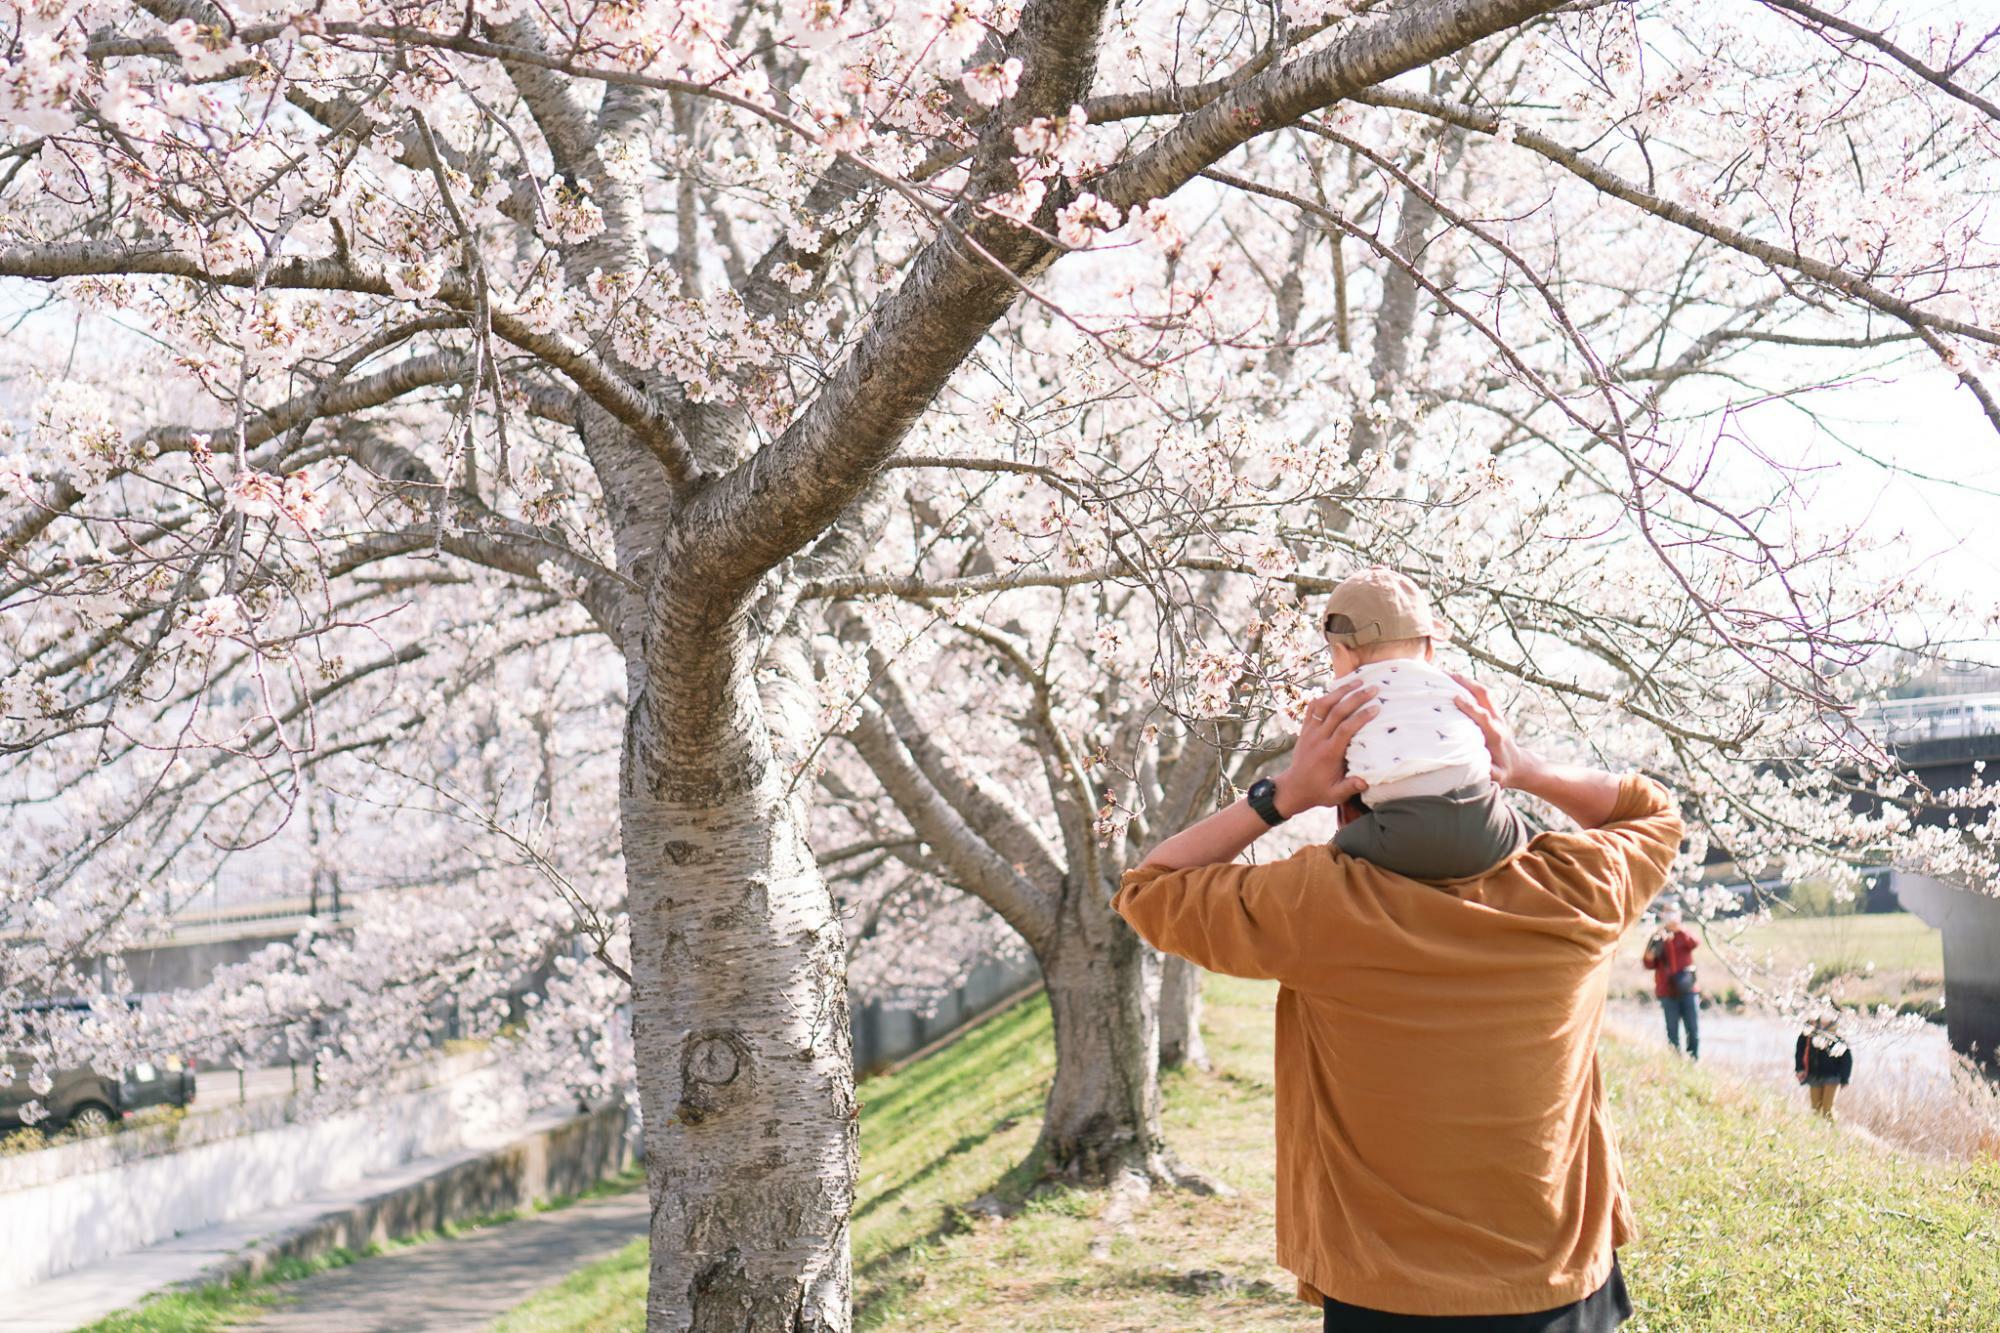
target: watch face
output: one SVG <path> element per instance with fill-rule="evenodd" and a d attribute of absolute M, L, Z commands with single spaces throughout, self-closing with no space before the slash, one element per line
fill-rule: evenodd
<path fill-rule="evenodd" d="M 1253 810 L 1269 824 L 1273 826 L 1285 821 L 1275 805 L 1276 787 L 1273 779 L 1266 777 L 1254 782 L 1246 793 L 1246 800 Z"/>

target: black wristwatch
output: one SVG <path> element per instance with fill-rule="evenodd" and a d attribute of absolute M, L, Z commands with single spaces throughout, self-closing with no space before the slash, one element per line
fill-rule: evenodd
<path fill-rule="evenodd" d="M 1268 825 L 1275 826 L 1285 823 L 1288 817 L 1279 811 L 1276 802 L 1278 787 L 1270 777 L 1263 777 L 1254 782 L 1246 792 L 1246 802 Z"/>

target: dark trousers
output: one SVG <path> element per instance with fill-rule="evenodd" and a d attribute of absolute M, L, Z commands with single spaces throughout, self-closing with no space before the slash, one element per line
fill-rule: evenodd
<path fill-rule="evenodd" d="M 1698 992 L 1684 995 L 1658 997 L 1663 1010 L 1668 1040 L 1678 1050 L 1681 1045 L 1681 1026 L 1686 1025 L 1686 1052 L 1690 1058 L 1698 1058 L 1699 1042 L 1698 1021 L 1699 999 Z"/>
<path fill-rule="evenodd" d="M 1327 1298 L 1324 1302 L 1323 1333 L 1610 1333 L 1632 1317 L 1633 1309 L 1615 1255 L 1612 1271 L 1605 1284 L 1589 1296 L 1565 1306 L 1535 1313 L 1489 1316 L 1417 1316 L 1376 1311 Z"/>

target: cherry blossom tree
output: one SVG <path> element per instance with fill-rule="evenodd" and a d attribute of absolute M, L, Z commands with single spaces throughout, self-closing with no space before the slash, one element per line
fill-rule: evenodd
<path fill-rule="evenodd" d="M 873 774 L 919 775 L 978 836 L 916 856 L 974 887 L 1057 883 L 1056 947 L 1142 985 L 1110 1039 L 1149 1062 L 1147 964 L 1108 925 L 1102 897 L 1146 821 L 1174 818 L 1160 759 L 1228 775 L 1273 745 L 1309 684 L 1310 617 L 1297 601 L 1360 556 L 1421 568 L 1488 669 L 1511 669 L 1610 751 L 1638 735 L 1708 782 L 1715 827 L 1778 850 L 1828 797 L 1745 764 L 1751 738 L 1792 755 L 1840 700 L 1830 671 L 1892 605 L 1849 587 L 1797 513 L 1708 468 L 1726 401 L 1668 428 L 1659 392 L 1755 348 L 1915 351 L 1946 364 L 1992 416 L 1991 269 L 1984 214 L 1995 120 L 1981 35 L 1771 0 L 1720 20 L 1707 5 L 1478 0 L 1120 8 L 1089 2 L 535 7 L 232 0 L 38 0 L 13 7 L 1 69 L 0 279 L 8 279 L 17 427 L 4 460 L 5 723 L 22 807 L 88 811 L 36 822 L 6 896 L 55 970 L 107 940 L 143 897 L 171 901 L 182 847 L 253 844 L 343 752 L 407 776 L 465 690 L 521 689 L 565 638 L 601 639 L 618 667 L 617 893 L 550 894 L 583 927 L 623 908 L 630 955 L 607 933 L 595 949 L 630 975 L 653 1216 L 649 1327 L 845 1328 L 855 1138 L 841 923 L 807 835 L 825 664 L 909 650 L 911 618 L 931 617 L 1017 701 L 1048 760 L 1046 807 L 1001 810 L 948 775 L 996 737 L 964 736 L 874 664 L 849 731 Z M 1108 672 L 1123 703 L 1082 720 L 1081 664 L 1128 600 L 1138 664 Z M 963 516 L 978 532 L 890 512 L 899 484 L 933 506 L 997 475 L 1005 486 Z M 503 923 L 475 912 L 439 937 L 439 966 Z M 523 959 L 553 947 L 553 918 L 523 928 Z M 921 558 L 885 577 L 878 553 L 901 539 Z M 1299 310 L 1281 340 L 1258 328 L 1289 301 Z M 1004 856 L 974 880 L 961 854 Z M 1106 420 L 1064 420 L 1097 396 Z"/>
<path fill-rule="evenodd" d="M 1024 936 L 1040 960 L 1056 1016 L 1058 1074 L 1040 1147 L 1056 1170 L 1089 1174 L 1123 1163 L 1156 1180 L 1175 1175 L 1160 1139 L 1151 1052 L 1150 965 L 1102 905 L 1129 855 L 1188 817 L 1189 790 L 1229 794 L 1283 750 L 1283 732 L 1252 740 L 1257 712 L 1295 715 L 1320 650 L 1300 600 L 1355 564 L 1388 558 L 1439 589 L 1471 655 L 1460 664 L 1542 694 L 1526 720 L 1558 745 L 1586 736 L 1595 760 L 1669 772 L 1701 820 L 1689 870 L 1711 849 L 1792 876 L 1892 855 L 1938 857 L 1900 813 L 1856 818 L 1844 772 L 1886 758 L 1841 720 L 1870 663 L 1923 602 L 1932 621 L 1980 627 L 1978 612 L 1925 596 L 1860 533 L 1815 521 L 1807 471 L 1765 455 L 1720 466 L 1742 401 L 1796 400 L 1863 368 L 1863 351 L 1928 347 L 1916 333 L 1862 339 L 1828 328 L 1779 281 L 1689 299 L 1685 286 L 1710 244 L 1701 228 L 1659 230 L 1660 210 L 1553 218 L 1537 204 L 1571 185 L 1564 172 L 1510 176 L 1512 133 L 1474 140 L 1461 122 L 1390 117 L 1295 129 L 1307 147 L 1154 213 L 1166 245 L 1112 256 L 1068 257 L 1056 269 L 1062 300 L 1026 311 L 1007 348 L 1029 347 L 934 409 L 938 457 L 903 460 L 949 480 L 916 489 L 875 575 L 833 580 L 812 591 L 905 599 L 923 612 L 888 631 L 893 647 L 830 653 L 830 710 L 852 696 L 851 735 L 888 803 L 843 799 L 857 826 L 846 830 L 904 894 L 911 875 L 966 887 Z M 1145 390 L 1134 367 L 1174 366 L 1174 389 L 1202 385 L 1199 437 L 1186 452 L 1158 438 L 1182 407 Z M 1482 104 L 1536 76 L 1533 45 L 1496 57 L 1458 96 Z M 985 666 L 952 659 L 913 688 L 909 656 L 939 622 Z M 1982 821 L 1951 857 L 1991 865 L 1991 795 L 1945 795 Z M 1188 975 L 1161 993 L 1176 1056 L 1187 1052 Z M 1770 346 L 1821 348 L 1841 371 L 1774 362 Z M 1128 635 L 1165 649 L 1141 665 L 1100 650 Z M 1141 311 L 1147 351 L 1131 351 L 1133 291 L 1167 295 Z M 1597 399 L 1616 409 L 1608 427 L 1578 418 L 1573 405 Z M 1286 585 L 1231 597 L 1224 576 Z M 1012 765 L 993 725 L 1021 731 Z M 1627 453 L 1623 469 L 1591 460 L 1609 444 Z M 1144 682 L 1121 713 L 1119 677 Z M 1207 784 L 1158 780 L 1180 764 Z M 1028 588 L 1069 588 L 1069 598 L 1023 597 Z M 1261 372 L 1232 394 L 1231 368 Z M 1092 309 L 1100 283 L 1120 305 Z M 1624 198 L 1597 172 L 1589 190 Z"/>

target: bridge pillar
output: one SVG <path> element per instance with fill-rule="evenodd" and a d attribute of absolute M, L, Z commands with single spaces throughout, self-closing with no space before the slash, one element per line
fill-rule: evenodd
<path fill-rule="evenodd" d="M 1895 893 L 1905 907 L 1942 934 L 1945 977 L 1945 1009 L 1948 1037 L 1955 1050 L 1991 1068 L 2000 1068 L 2000 897 L 1975 892 L 1928 877 L 1898 870 L 1891 875 Z"/>

